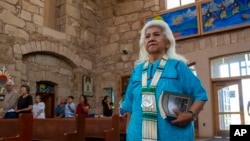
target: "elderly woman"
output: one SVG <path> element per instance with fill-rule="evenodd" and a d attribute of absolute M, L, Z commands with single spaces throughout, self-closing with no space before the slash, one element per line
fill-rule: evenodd
<path fill-rule="evenodd" d="M 126 91 L 124 100 L 121 107 L 123 109 L 131 114 L 131 118 L 129 122 L 127 137 L 127 141 L 163 141 L 167 140 L 172 141 L 194 141 L 194 130 L 193 121 L 198 115 L 203 106 L 208 99 L 205 90 L 200 81 L 191 71 L 186 64 L 187 60 L 182 56 L 175 52 L 175 41 L 172 32 L 169 27 L 168 24 L 160 20 L 154 20 L 146 23 L 141 32 L 139 57 L 135 64 L 136 65 L 131 75 L 129 84 Z M 180 94 L 186 94 L 192 96 L 194 101 L 188 111 L 190 112 L 181 112 L 176 109 L 172 109 L 176 115 L 176 119 L 172 120 L 168 120 L 168 118 L 161 116 L 159 108 L 159 99 L 164 91 L 166 91 Z"/>

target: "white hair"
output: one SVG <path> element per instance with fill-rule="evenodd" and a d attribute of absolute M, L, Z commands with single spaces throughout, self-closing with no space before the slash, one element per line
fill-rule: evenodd
<path fill-rule="evenodd" d="M 6 83 L 13 85 L 15 85 L 13 81 L 10 79 L 5 83 L 8 84 Z"/>
<path fill-rule="evenodd" d="M 176 51 L 175 46 L 176 48 L 176 43 L 172 32 L 167 23 L 161 20 L 153 20 L 148 22 L 144 25 L 144 26 L 141 31 L 141 35 L 139 43 L 140 49 L 139 56 L 138 60 L 135 61 L 135 65 L 143 62 L 147 60 L 148 60 L 148 52 L 146 51 L 144 42 L 145 40 L 145 33 L 148 28 L 153 27 L 157 27 L 161 28 L 163 33 L 166 37 L 168 40 L 170 44 L 169 48 L 166 51 L 165 55 L 169 58 L 171 58 L 183 61 L 183 62 L 187 63 L 187 59 L 181 55 L 177 54 Z"/>

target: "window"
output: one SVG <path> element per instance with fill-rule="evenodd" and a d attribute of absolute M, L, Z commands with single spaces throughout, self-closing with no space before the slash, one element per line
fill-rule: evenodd
<path fill-rule="evenodd" d="M 114 103 L 115 100 L 114 95 L 115 97 L 114 92 L 112 87 L 107 87 L 109 88 L 104 88 L 104 96 L 106 96 L 106 95 L 110 97 L 112 103 Z M 114 105 L 113 104 L 113 106 L 114 106 Z"/>
<path fill-rule="evenodd" d="M 66 16 L 66 12 L 65 14 L 66 8 L 66 3 L 64 1 L 58 0 L 45 0 L 44 20 L 44 26 L 61 32 L 65 32 Z"/>
<path fill-rule="evenodd" d="M 178 7 L 189 4 L 193 3 L 197 0 L 165 0 L 165 7 L 166 9 L 170 9 Z"/>
<path fill-rule="evenodd" d="M 250 75 L 250 53 L 242 53 L 233 55 L 227 56 L 225 56 L 211 60 L 211 74 L 212 78 L 221 78 L 228 77 L 243 76 Z"/>
<path fill-rule="evenodd" d="M 195 75 L 197 76 L 195 65 L 194 63 L 193 65 L 189 66 L 190 69 L 194 74 Z"/>

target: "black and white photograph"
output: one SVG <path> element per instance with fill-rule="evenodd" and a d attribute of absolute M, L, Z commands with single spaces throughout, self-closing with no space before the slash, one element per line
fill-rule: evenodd
<path fill-rule="evenodd" d="M 93 94 L 93 84 L 92 86 L 93 82 L 93 79 L 91 77 L 87 76 L 83 76 L 83 94 L 86 96 L 92 96 Z"/>
<path fill-rule="evenodd" d="M 166 115 L 166 116 L 175 117 L 176 117 L 175 112 L 174 114 L 173 109 L 176 109 L 182 112 L 187 112 L 192 102 L 192 97 L 187 95 L 182 94 L 178 94 L 169 92 L 164 92 L 162 96 L 162 107 Z"/>

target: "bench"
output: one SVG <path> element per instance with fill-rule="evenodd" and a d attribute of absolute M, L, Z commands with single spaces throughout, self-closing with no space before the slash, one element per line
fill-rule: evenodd
<path fill-rule="evenodd" d="M 120 138 L 121 141 L 126 141 L 126 139 L 127 127 L 130 116 L 129 114 L 124 115 L 126 116 L 121 116 L 119 117 L 120 127 L 120 136 L 121 140 Z"/>
<path fill-rule="evenodd" d="M 38 119 L 34 119 L 33 122 L 33 128 L 32 141 L 85 141 L 84 131 L 85 129 L 85 119 L 83 115 L 77 115 L 76 118 L 54 118 Z"/>
<path fill-rule="evenodd" d="M 86 126 L 85 120 L 86 122 L 84 115 L 78 115 L 77 114 L 75 123 L 76 129 L 74 132 L 69 132 L 64 134 L 65 137 L 64 137 L 66 141 L 85 141 L 85 124 Z"/>
<path fill-rule="evenodd" d="M 86 118 L 86 123 L 85 132 L 86 140 L 88 141 L 97 140 L 114 141 L 120 141 L 120 134 L 119 119 L 119 115 L 114 115 L 111 117 L 91 118 Z"/>
<path fill-rule="evenodd" d="M 31 114 L 20 114 L 18 119 L 0 119 L 0 140 L 3 141 L 31 141 L 32 135 L 32 129 L 33 121 L 32 123 L 33 117 L 33 115 Z"/>
<path fill-rule="evenodd" d="M 14 137 L 21 136 L 21 134 L 19 135 L 18 123 L 21 124 L 20 127 L 24 128 L 29 126 L 29 130 L 24 133 L 25 137 L 29 137 L 26 135 L 31 135 L 32 141 L 84 141 L 86 135 L 86 138 L 95 139 L 101 139 L 107 141 L 120 141 L 120 117 L 117 115 L 113 115 L 112 117 L 94 118 L 88 118 L 84 119 L 84 117 L 79 115 L 75 118 L 57 118 L 37 119 L 33 119 L 33 117 L 29 117 L 32 119 L 22 119 L 23 116 L 18 117 L 25 122 L 21 122 L 17 119 L 0 119 L 0 126 L 5 128 L 0 128 L 0 137 L 7 137 L 10 139 Z M 31 141 L 31 139 L 25 139 L 25 141 Z M 7 141 L 12 141 L 11 139 Z M 26 124 L 29 123 L 29 125 Z M 24 131 L 26 130 L 21 130 Z"/>
<path fill-rule="evenodd" d="M 69 119 L 63 118 L 59 118 L 37 119 L 33 119 L 33 116 L 30 114 L 24 114 L 25 116 L 21 115 L 20 114 L 19 119 L 0 119 L 0 141 L 15 141 L 19 140 L 24 141 L 85 141 L 84 131 L 85 129 L 85 120 L 83 115 L 77 115 L 76 118 Z M 30 115 L 31 116 L 26 116 L 26 115 Z M 22 138 L 24 139 L 19 139 Z"/>

